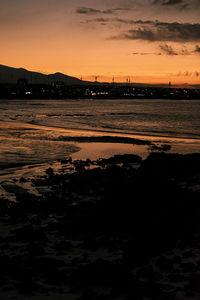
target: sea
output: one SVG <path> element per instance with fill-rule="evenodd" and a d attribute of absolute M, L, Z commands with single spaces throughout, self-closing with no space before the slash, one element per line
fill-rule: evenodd
<path fill-rule="evenodd" d="M 94 157 L 104 153 L 106 157 L 114 153 L 138 153 L 133 151 L 133 145 L 124 144 L 119 145 L 117 137 L 128 137 L 151 141 L 162 144 L 171 144 L 173 150 L 181 153 L 196 152 L 200 151 L 200 100 L 168 100 L 158 99 L 154 100 L 144 99 L 97 99 L 73 99 L 32 100 L 28 99 L 6 100 L 0 99 L 0 170 L 25 165 L 32 165 L 47 162 L 51 162 L 71 156 L 82 158 L 89 157 Z M 101 137 L 112 137 L 112 143 L 101 143 Z M 99 139 L 98 143 L 93 143 L 92 138 L 97 136 Z M 81 137 L 88 137 L 87 143 L 81 142 Z M 113 138 L 116 138 L 116 145 L 113 144 Z M 71 141 L 67 141 L 67 137 L 71 137 Z"/>

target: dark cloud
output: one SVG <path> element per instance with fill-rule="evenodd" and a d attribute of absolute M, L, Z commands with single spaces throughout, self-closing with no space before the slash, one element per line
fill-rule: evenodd
<path fill-rule="evenodd" d="M 96 8 L 84 7 L 79 7 L 81 8 L 77 8 L 76 12 L 79 14 L 100 14 L 98 13 L 105 14 L 111 14 L 114 12 L 110 9 L 104 10 L 94 9 Z"/>
<path fill-rule="evenodd" d="M 198 11 L 200 7 L 200 0 L 149 0 L 150 4 L 155 7 L 157 6 L 158 7 L 162 10 L 164 5 L 167 9 L 167 7 L 180 12 L 185 10 L 187 9 L 189 13 L 189 11 L 195 13 L 193 12 L 198 12 Z"/>
<path fill-rule="evenodd" d="M 91 22 L 99 23 L 97 22 L 101 23 L 102 21 L 103 20 L 108 23 L 108 22 L 117 23 L 125 24 L 130 25 L 135 25 L 140 24 L 144 25 L 148 24 L 151 25 L 155 22 L 148 20 L 144 21 L 140 20 L 134 21 L 136 20 L 132 20 L 117 18 L 97 18 L 91 19 L 91 18 L 85 21 L 87 23 L 93 23 Z"/>
<path fill-rule="evenodd" d="M 111 20 L 108 18 L 103 18 L 99 17 L 99 18 L 92 19 L 88 19 L 81 23 L 100 23 L 105 22 L 103 23 L 107 23 Z"/>
<path fill-rule="evenodd" d="M 80 7 L 76 9 L 76 13 L 81 14 L 93 15 L 94 14 L 112 14 L 118 11 L 123 11 L 128 9 L 126 8 L 120 7 L 109 9 L 103 10 L 87 7 Z"/>
<path fill-rule="evenodd" d="M 187 49 L 176 50 L 176 52 L 173 48 L 173 47 L 167 44 L 163 44 L 159 45 L 159 47 L 163 54 L 168 55 L 173 55 L 171 56 L 178 55 L 190 55 L 194 53 L 192 52 Z"/>
<path fill-rule="evenodd" d="M 171 56 L 176 55 L 177 55 L 179 54 L 175 51 L 174 51 L 172 47 L 167 44 L 162 45 L 158 46 L 160 47 L 161 51 L 168 55 L 173 55 Z"/>
<path fill-rule="evenodd" d="M 145 24 L 153 25 L 154 23 L 154 21 L 148 20 L 143 20 L 145 21 L 141 20 L 130 20 L 117 18 L 113 18 L 112 21 L 120 23 L 128 24 L 133 25 L 138 25 L 136 24 L 143 25 L 147 25 Z"/>
<path fill-rule="evenodd" d="M 147 53 L 149 52 L 135 52 L 131 54 L 134 55 L 158 55 L 156 56 L 167 55 L 173 56 L 182 55 L 190 55 L 194 54 L 194 51 L 189 51 L 188 49 L 174 50 L 172 46 L 165 43 L 166 44 L 160 44 L 159 46 L 159 50 L 162 52 Z"/>
<path fill-rule="evenodd" d="M 166 5 L 170 6 L 179 5 L 183 5 L 187 4 L 183 1 L 185 0 L 153 0 L 153 4 L 156 5 L 161 5 L 165 6 Z"/>
<path fill-rule="evenodd" d="M 194 2 L 195 0 L 190 0 L 190 2 L 190 4 L 188 3 L 183 0 L 153 0 L 153 4 L 156 5 L 172 7 L 174 7 L 180 11 L 182 11 L 190 7 L 190 6 L 192 6 L 190 5 L 195 3 L 191 3 L 192 2 Z M 197 2 L 199 0 L 196 0 Z"/>
<path fill-rule="evenodd" d="M 186 71 L 184 72 L 180 72 L 176 75 L 178 76 L 182 76 L 189 77 L 194 76 L 199 77 L 200 76 L 200 72 L 196 71 L 192 72 Z"/>
<path fill-rule="evenodd" d="M 134 55 L 140 55 L 144 56 L 147 55 L 151 55 L 153 53 L 140 52 L 142 53 L 138 52 L 134 52 L 134 53 L 131 54 Z"/>
<path fill-rule="evenodd" d="M 109 38 L 112 39 L 116 39 L 139 40 L 143 40 L 153 42 L 159 41 L 162 42 L 172 41 L 173 42 L 195 42 L 200 41 L 200 23 L 193 24 L 189 23 L 182 23 L 174 22 L 172 23 L 156 21 L 147 20 L 147 21 L 138 20 L 136 21 L 130 21 L 135 25 L 135 28 L 129 30 L 116 36 Z"/>
<path fill-rule="evenodd" d="M 200 54 L 200 46 L 196 45 L 194 52 L 195 53 L 196 53 Z"/>
<path fill-rule="evenodd" d="M 187 3 L 183 4 L 180 8 L 180 10 L 184 10 L 190 7 L 191 6 Z"/>
<path fill-rule="evenodd" d="M 195 42 L 200 41 L 200 23 L 193 24 L 191 23 L 165 22 L 149 20 L 132 20 L 120 18 L 104 18 L 98 17 L 100 18 L 95 18 L 86 20 L 82 23 L 100 23 L 104 25 L 108 23 L 120 23 L 126 25 L 133 25 L 133 28 L 126 31 L 118 35 L 108 38 L 111 39 L 116 39 L 144 40 L 154 42 Z M 183 49 L 181 55 L 187 55 L 190 53 Z M 200 53 L 198 44 L 194 52 Z"/>
<path fill-rule="evenodd" d="M 186 71 L 184 75 L 184 76 L 188 77 L 193 75 L 193 73 L 188 71 Z"/>
<path fill-rule="evenodd" d="M 161 4 L 164 5 L 172 5 L 183 4 L 183 0 L 168 0 L 166 1 L 165 1 Z"/>
<path fill-rule="evenodd" d="M 189 77 L 193 75 L 193 72 L 185 71 L 184 73 L 180 72 L 176 75 L 178 76 L 182 76 Z"/>
<path fill-rule="evenodd" d="M 131 54 L 134 55 L 142 55 L 140 56 L 153 55 L 159 56 L 164 55 L 160 52 L 151 53 L 145 52 L 135 52 Z"/>
<path fill-rule="evenodd" d="M 113 9 L 115 10 L 113 11 L 126 11 L 131 9 L 127 7 L 118 7 Z"/>

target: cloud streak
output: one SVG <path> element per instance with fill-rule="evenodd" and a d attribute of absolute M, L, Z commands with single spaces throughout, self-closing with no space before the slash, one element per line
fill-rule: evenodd
<path fill-rule="evenodd" d="M 195 42 L 200 41 L 200 23 L 193 24 L 189 23 L 184 23 L 174 22 L 172 23 L 148 20 L 144 21 L 140 20 L 132 21 L 131 20 L 131 24 L 139 26 L 134 26 L 135 28 L 127 30 L 127 31 L 116 36 L 110 37 L 110 39 L 127 40 L 142 40 L 152 42 L 170 42 L 168 41 L 175 42 Z"/>
<path fill-rule="evenodd" d="M 172 47 L 167 44 L 163 44 L 165 45 L 161 45 L 159 46 L 161 50 L 162 51 L 167 55 L 173 55 L 171 56 L 177 55 L 179 54 L 175 51 L 174 50 Z"/>
<path fill-rule="evenodd" d="M 195 53 L 200 54 L 200 46 L 198 45 L 196 45 L 194 52 Z"/>
<path fill-rule="evenodd" d="M 149 0 L 151 5 L 155 7 L 160 7 L 162 10 L 164 5 L 167 9 L 167 7 L 180 12 L 181 11 L 186 11 L 184 10 L 193 11 L 193 12 L 199 9 L 200 5 L 200 1 L 198 0 Z"/>
<path fill-rule="evenodd" d="M 167 6 L 165 5 L 169 6 L 180 5 L 184 5 L 184 3 L 185 5 L 184 0 L 154 0 L 153 3 L 155 5 L 160 5 Z"/>
<path fill-rule="evenodd" d="M 198 71 L 191 72 L 187 71 L 183 72 L 179 72 L 177 75 L 178 77 L 182 76 L 180 77 L 193 77 L 191 76 L 199 77 L 200 76 L 200 72 Z"/>
<path fill-rule="evenodd" d="M 191 55 L 200 54 L 200 48 L 197 44 L 194 50 L 189 50 L 184 48 L 177 50 L 179 49 L 174 50 L 174 48 L 170 45 L 166 43 L 164 44 L 160 44 L 159 47 L 160 52 L 135 52 L 131 54 L 134 55 L 153 55 L 162 56 L 160 55 L 175 56 L 180 55 L 184 56 Z"/>
<path fill-rule="evenodd" d="M 95 9 L 97 8 L 85 7 L 80 7 L 76 9 L 76 13 L 79 14 L 87 15 L 104 14 L 112 14 L 118 11 L 122 11 L 127 10 L 127 8 L 119 7 L 110 9 L 110 8 L 105 10 Z"/>
<path fill-rule="evenodd" d="M 169 0 L 165 1 L 161 4 L 165 6 L 166 5 L 173 5 L 182 4 L 185 2 L 182 0 Z"/>
<path fill-rule="evenodd" d="M 175 7 L 181 11 L 182 11 L 190 7 L 190 4 L 184 2 L 184 0 L 154 0 L 153 3 L 155 5 L 166 6 L 175 8 Z"/>

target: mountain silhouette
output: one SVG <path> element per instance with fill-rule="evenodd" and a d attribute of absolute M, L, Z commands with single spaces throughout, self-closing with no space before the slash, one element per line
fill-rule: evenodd
<path fill-rule="evenodd" d="M 3 65 L 0 65 L 0 84 L 16 84 L 19 78 L 25 78 L 29 84 L 45 84 L 49 85 L 54 82 L 63 82 L 65 86 L 66 85 L 82 85 L 95 84 L 94 82 L 84 81 L 81 80 L 75 77 L 73 77 L 57 72 L 53 74 L 45 74 L 37 72 L 27 70 L 23 68 L 15 68 Z M 134 85 L 142 88 L 143 87 L 157 87 L 164 88 L 168 87 L 168 84 L 156 84 L 140 83 L 136 83 L 135 81 Z M 173 87 L 178 88 L 187 88 L 198 89 L 200 88 L 200 84 L 196 84 L 192 85 L 185 83 L 184 84 L 174 85 L 173 86 Z M 118 85 L 124 85 L 124 83 L 115 83 Z M 100 84 L 110 84 L 106 82 L 102 83 Z"/>
<path fill-rule="evenodd" d="M 0 65 L 0 84 L 16 84 L 19 78 L 25 78 L 28 82 L 30 84 L 52 84 L 50 83 L 59 81 L 62 82 L 66 85 L 76 85 L 85 84 L 89 83 L 87 81 L 83 81 L 77 78 L 66 75 L 58 72 L 54 74 L 49 74 L 47 75 L 42 73 L 30 71 L 23 68 L 15 68 L 3 65 Z"/>

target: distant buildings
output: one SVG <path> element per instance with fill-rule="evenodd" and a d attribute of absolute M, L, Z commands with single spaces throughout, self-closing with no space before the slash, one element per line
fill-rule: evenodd
<path fill-rule="evenodd" d="M 200 89 L 190 89 L 172 88 L 170 81 L 169 83 L 169 87 L 164 88 L 160 87 L 146 87 L 138 86 L 134 84 L 129 81 L 123 84 L 115 83 L 113 78 L 112 83 L 99 83 L 97 82 L 85 84 L 81 84 L 67 85 L 62 81 L 53 81 L 49 84 L 41 84 L 43 83 L 38 84 L 30 82 L 25 78 L 22 77 L 18 79 L 16 84 L 0 84 L 0 98 L 16 98 L 49 99 L 54 99 L 77 98 L 110 99 L 121 99 L 125 98 L 132 99 L 143 99 L 141 98 L 150 99 L 200 99 Z"/>

